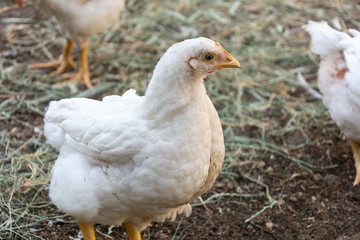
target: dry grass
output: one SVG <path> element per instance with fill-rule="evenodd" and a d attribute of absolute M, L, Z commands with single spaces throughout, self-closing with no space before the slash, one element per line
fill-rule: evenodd
<path fill-rule="evenodd" d="M 246 205 L 246 198 L 263 199 L 266 203 L 262 209 L 253 209 L 252 218 L 273 206 L 279 196 L 270 196 L 268 191 L 272 186 L 265 185 L 259 176 L 268 170 L 260 166 L 265 161 L 280 157 L 298 163 L 301 168 L 311 171 L 316 168 L 334 167 L 331 162 L 326 166 L 320 166 L 309 156 L 299 156 L 295 154 L 298 149 L 315 146 L 320 139 L 308 137 L 311 131 L 320 132 L 324 129 L 337 131 L 321 102 L 310 97 L 300 88 L 295 76 L 301 71 L 314 88 L 318 59 L 308 51 L 309 38 L 300 27 L 309 20 L 327 20 L 345 28 L 345 22 L 353 27 L 360 28 L 359 7 L 355 1 L 263 1 L 188 0 L 172 2 L 155 0 L 140 1 L 128 0 L 128 10 L 122 15 L 121 20 L 105 33 L 91 38 L 90 69 L 95 89 L 86 90 L 81 86 L 53 86 L 58 79 L 50 78 L 47 72 L 26 70 L 28 62 L 55 60 L 65 42 L 55 22 L 43 17 L 31 16 L 24 18 L 1 18 L 3 34 L 8 40 L 7 49 L 1 52 L 0 61 L 1 78 L 0 83 L 0 118 L 1 122 L 0 139 L 0 219 L 0 239 L 36 239 L 37 223 L 54 221 L 63 218 L 63 214 L 56 211 L 49 201 L 46 190 L 51 168 L 58 154 L 44 141 L 41 118 L 49 101 L 69 97 L 88 97 L 98 99 L 110 94 L 121 94 L 130 87 L 144 93 L 156 62 L 168 47 L 174 43 L 190 37 L 204 36 L 220 42 L 233 56 L 237 57 L 243 67 L 241 71 L 225 70 L 209 76 L 206 81 L 208 93 L 217 109 L 223 124 L 226 146 L 226 157 L 222 174 L 222 181 L 233 181 L 232 167 L 240 166 L 242 177 L 258 186 L 248 191 L 240 187 L 238 193 L 219 193 L 204 200 L 207 205 L 231 195 L 240 198 L 239 202 Z"/>

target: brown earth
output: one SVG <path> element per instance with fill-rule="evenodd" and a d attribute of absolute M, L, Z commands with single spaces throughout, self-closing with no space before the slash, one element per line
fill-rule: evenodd
<path fill-rule="evenodd" d="M 316 166 L 334 166 L 329 169 L 308 169 L 299 164 L 280 157 L 269 154 L 264 156 L 262 161 L 243 163 L 239 162 L 230 168 L 231 178 L 221 175 L 215 186 L 202 198 L 204 199 L 218 193 L 235 193 L 242 189 L 250 191 L 263 187 L 244 177 L 243 172 L 255 171 L 259 173 L 259 178 L 262 182 L 271 187 L 269 195 L 275 197 L 277 202 L 273 208 L 267 210 L 248 222 L 244 222 L 250 216 L 271 203 L 263 197 L 242 198 L 227 196 L 220 197 L 217 201 L 204 205 L 200 205 L 193 208 L 193 214 L 188 218 L 178 216 L 175 222 L 155 223 L 141 234 L 145 240 L 150 232 L 151 239 L 255 239 L 261 240 L 274 239 L 317 239 L 321 240 L 336 239 L 360 239 L 360 186 L 353 187 L 352 183 L 355 173 L 354 164 L 351 150 L 343 136 L 338 130 L 317 129 L 316 126 L 307 130 L 306 134 L 311 140 L 320 137 L 324 140 L 311 148 L 302 148 L 291 153 L 297 156 L 306 156 L 316 162 Z M 60 221 L 39 223 L 35 234 L 44 239 L 73 239 L 77 237 L 79 230 L 75 222 L 71 223 L 64 223 Z M 17 139 L 28 139 L 32 134 L 13 120 L 0 121 L 0 129 L 11 134 Z M 114 227 L 108 236 L 108 227 L 102 226 L 96 226 L 97 239 L 127 239 L 122 227 Z M 14 112 L 15 118 L 26 121 L 36 126 L 41 124 L 42 116 L 21 110 Z M 38 10 L 28 7 L 26 11 L 13 11 L 3 14 L 0 19 L 7 17 L 23 17 L 36 15 L 42 17 Z M 14 54 L 13 58 L 18 62 L 35 61 L 27 52 Z M 8 50 L 11 55 L 11 45 L 3 36 L 0 41 L 0 49 L 3 54 Z M 53 206 L 41 210 L 41 214 L 45 215 L 58 210 Z M 73 220 L 70 216 L 66 220 Z M 299 94 L 305 94 L 299 90 Z"/>
<path fill-rule="evenodd" d="M 257 239 L 261 240 L 270 239 L 317 239 L 321 240 L 336 239 L 360 239 L 358 234 L 360 226 L 359 218 L 360 210 L 359 202 L 360 198 L 359 186 L 353 188 L 352 183 L 355 172 L 351 150 L 340 133 L 336 136 L 324 133 L 324 142 L 312 149 L 301 149 L 295 154 L 310 155 L 320 165 L 326 166 L 331 165 L 336 167 L 326 170 L 315 170 L 309 171 L 303 168 L 298 164 L 282 158 L 268 156 L 268 161 L 262 164 L 250 163 L 246 165 L 230 167 L 230 171 L 233 175 L 232 181 L 221 175 L 214 187 L 202 197 L 204 199 L 218 193 L 235 193 L 238 189 L 255 190 L 262 187 L 243 177 L 242 173 L 253 170 L 263 173 L 258 177 L 270 187 L 270 196 L 276 197 L 277 203 L 273 208 L 267 210 L 249 222 L 244 221 L 264 206 L 270 204 L 262 197 L 249 199 L 229 196 L 220 197 L 218 201 L 204 206 L 200 205 L 193 208 L 193 213 L 189 218 L 178 216 L 175 222 L 155 223 L 141 234 L 146 240 L 149 232 L 151 239 L 171 239 L 175 235 L 175 239 Z M 68 239 L 77 236 L 79 231 L 77 224 L 59 221 L 51 222 L 42 222 L 37 226 L 35 234 L 40 237 L 53 240 Z M 95 225 L 97 239 L 127 239 L 123 227 L 114 227 L 109 238 L 107 226 Z M 1 129 L 5 129 L 18 139 L 31 137 L 31 133 L 23 129 L 15 122 L 0 122 Z M 43 117 L 19 111 L 15 114 L 19 119 L 27 118 L 30 123 L 37 124 Z M 41 214 L 46 215 L 58 210 L 54 206 L 41 209 Z M 72 217 L 66 217 L 65 220 L 72 221 Z M 316 129 L 312 134 L 319 134 Z M 332 156 L 330 159 L 323 156 Z M 310 138 L 311 133 L 307 133 Z"/>

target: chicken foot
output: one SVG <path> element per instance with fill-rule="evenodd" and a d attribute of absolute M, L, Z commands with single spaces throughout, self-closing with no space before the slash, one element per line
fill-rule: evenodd
<path fill-rule="evenodd" d="M 351 147 L 353 152 L 355 163 L 356 172 L 356 176 L 353 184 L 354 186 L 360 183 L 360 143 L 352 140 L 351 139 L 347 139 L 347 140 Z"/>
<path fill-rule="evenodd" d="M 31 65 L 30 68 L 33 69 L 53 68 L 58 68 L 50 74 L 52 75 L 50 76 L 56 76 L 61 74 L 68 68 L 70 68 L 75 69 L 75 65 L 72 59 L 71 54 L 73 47 L 73 42 L 67 38 L 67 42 L 62 54 L 60 56 L 58 60 L 44 63 L 36 63 Z"/>
<path fill-rule="evenodd" d="M 124 224 L 125 227 L 127 234 L 128 232 L 129 240 L 141 240 L 140 232 L 136 229 L 134 227 L 130 222 L 127 222 L 125 223 Z"/>
<path fill-rule="evenodd" d="M 95 235 L 94 228 L 93 224 L 86 224 L 80 221 L 78 221 L 78 224 L 83 235 L 84 240 L 96 240 Z"/>
<path fill-rule="evenodd" d="M 78 221 L 78 224 L 83 235 L 84 240 L 96 240 L 94 229 L 94 225 L 92 224 L 86 224 L 80 221 Z M 124 225 L 129 237 L 129 240 L 141 240 L 140 232 L 136 229 L 134 227 L 131 223 L 127 222 L 123 224 Z"/>
<path fill-rule="evenodd" d="M 62 82 L 59 83 L 60 85 L 65 84 L 84 81 L 84 82 L 88 89 L 93 87 L 91 82 L 90 79 L 90 74 L 88 68 L 87 53 L 89 45 L 89 41 L 87 40 L 84 44 L 83 49 L 82 47 L 81 52 L 79 58 L 79 69 L 77 73 L 75 74 L 64 74 L 63 77 L 66 78 L 70 78 L 69 80 Z"/>

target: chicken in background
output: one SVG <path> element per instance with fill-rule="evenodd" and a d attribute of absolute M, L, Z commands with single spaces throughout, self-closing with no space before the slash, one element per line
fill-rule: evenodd
<path fill-rule="evenodd" d="M 312 43 L 311 50 L 316 54 L 321 55 L 321 61 L 318 76 L 318 86 L 323 95 L 323 101 L 329 111 L 332 118 L 343 132 L 352 149 L 354 155 L 356 171 L 356 176 L 354 181 L 354 185 L 359 184 L 360 180 L 360 32 L 352 29 L 348 30 L 351 35 L 333 29 L 325 22 L 316 22 L 310 21 L 304 28 L 312 36 Z"/>
<path fill-rule="evenodd" d="M 167 218 L 174 220 L 177 214 L 182 213 L 191 214 L 191 201 L 206 192 L 211 188 L 220 172 L 224 158 L 225 150 L 221 123 L 215 108 L 207 95 L 203 80 L 208 74 L 224 68 L 240 68 L 240 63 L 218 44 L 207 38 L 195 38 L 178 43 L 170 47 L 157 64 L 144 97 L 136 95 L 135 90 L 130 90 L 121 96 L 109 96 L 100 101 L 83 98 L 65 99 L 51 102 L 45 116 L 45 135 L 49 143 L 61 152 L 53 168 L 50 189 L 50 196 L 55 205 L 61 210 L 77 219 L 85 240 L 95 239 L 93 224 L 97 223 L 111 225 L 124 224 L 131 240 L 140 240 L 140 232 L 154 221 L 162 222 Z"/>
<path fill-rule="evenodd" d="M 77 73 L 72 75 L 68 74 L 69 80 L 62 83 L 69 83 L 83 81 L 89 89 L 93 86 L 90 80 L 90 74 L 88 69 L 87 54 L 89 43 L 88 39 L 90 36 L 104 31 L 116 22 L 125 7 L 125 0 L 28 0 L 45 13 L 55 17 L 63 32 L 67 39 L 66 45 L 59 59 L 55 61 L 44 63 L 39 63 L 31 65 L 31 68 L 35 69 L 48 68 L 56 68 L 56 70 L 50 74 L 53 76 L 59 75 L 69 68 L 76 69 L 71 55 L 74 43 L 80 49 L 79 64 L 79 68 Z M 16 0 L 21 4 L 22 0 Z"/>

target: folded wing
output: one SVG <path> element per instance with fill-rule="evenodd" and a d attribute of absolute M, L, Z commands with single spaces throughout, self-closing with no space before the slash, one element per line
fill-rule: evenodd
<path fill-rule="evenodd" d="M 82 153 L 96 160 L 107 161 L 116 161 L 121 162 L 126 161 L 137 153 L 145 144 L 144 138 L 137 138 L 145 131 L 141 131 L 144 126 L 142 120 L 136 116 L 136 108 L 142 97 L 137 96 L 134 90 L 129 90 L 122 96 L 109 96 L 100 101 L 82 98 L 65 99 L 51 102 L 45 116 L 45 134 L 50 144 L 59 150 L 63 145 L 67 144 Z"/>

